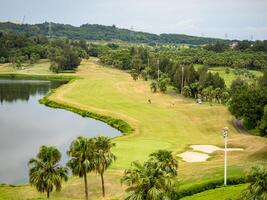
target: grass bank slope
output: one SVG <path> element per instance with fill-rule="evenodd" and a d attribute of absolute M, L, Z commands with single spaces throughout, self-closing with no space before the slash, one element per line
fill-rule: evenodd
<path fill-rule="evenodd" d="M 239 184 L 241 185 L 230 186 L 217 188 L 217 189 L 210 190 L 187 197 L 180 199 L 183 200 L 220 200 L 235 199 L 241 196 L 242 192 L 248 187 L 248 184 Z"/>

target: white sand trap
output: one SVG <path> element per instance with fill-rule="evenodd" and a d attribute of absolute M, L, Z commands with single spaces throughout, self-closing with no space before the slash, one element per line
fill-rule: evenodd
<path fill-rule="evenodd" d="M 201 162 L 206 161 L 209 157 L 209 155 L 204 153 L 200 153 L 196 152 L 195 152 L 188 151 L 184 152 L 180 154 L 176 155 L 182 158 L 182 160 L 183 160 L 187 162 Z"/>
<path fill-rule="evenodd" d="M 207 159 L 211 156 L 207 155 L 210 154 L 216 151 L 224 151 L 224 148 L 221 148 L 214 145 L 192 145 L 191 144 L 190 149 L 191 147 L 194 151 L 187 151 L 186 151 L 182 153 L 177 155 L 178 156 L 182 158 L 185 162 L 202 162 L 207 161 Z M 227 151 L 243 151 L 243 149 L 241 148 L 228 148 Z M 205 153 L 195 152 L 193 152 L 195 151 L 200 151 Z"/>
<path fill-rule="evenodd" d="M 215 152 L 216 151 L 224 151 L 224 148 L 220 148 L 214 145 L 192 145 L 190 146 L 193 150 L 198 151 L 199 151 L 210 154 L 211 153 Z M 227 148 L 227 151 L 243 151 L 243 149 L 241 148 Z"/>

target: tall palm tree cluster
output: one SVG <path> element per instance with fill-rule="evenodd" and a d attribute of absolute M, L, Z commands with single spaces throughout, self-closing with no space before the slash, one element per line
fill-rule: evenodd
<path fill-rule="evenodd" d="M 121 181 L 129 187 L 125 190 L 131 194 L 125 199 L 130 200 L 168 200 L 174 199 L 175 191 L 177 180 L 176 182 L 178 163 L 172 155 L 170 151 L 164 150 L 160 150 L 148 156 L 150 157 L 146 162 L 142 163 L 137 161 L 133 162 L 130 169 L 124 171 L 124 175 Z"/>
<path fill-rule="evenodd" d="M 105 196 L 104 175 L 105 170 L 110 166 L 112 162 L 116 160 L 116 156 L 111 152 L 111 148 L 115 146 L 115 143 L 112 143 L 111 139 L 104 136 L 100 136 L 92 138 L 88 138 L 80 136 L 72 142 L 68 151 L 67 150 L 67 154 L 70 158 L 66 165 L 68 166 L 66 167 L 58 165 L 61 158 L 61 153 L 54 147 L 41 146 L 36 158 L 30 159 L 29 164 L 30 169 L 29 176 L 29 180 L 30 184 L 35 186 L 38 191 L 42 193 L 46 192 L 48 198 L 50 197 L 50 193 L 52 192 L 54 188 L 58 191 L 60 191 L 62 186 L 62 181 L 67 181 L 68 177 L 68 169 L 70 169 L 73 175 L 76 175 L 84 179 L 85 194 L 86 200 L 88 200 L 88 192 L 87 173 L 94 171 L 101 176 L 101 181 L 102 193 L 103 197 Z"/>

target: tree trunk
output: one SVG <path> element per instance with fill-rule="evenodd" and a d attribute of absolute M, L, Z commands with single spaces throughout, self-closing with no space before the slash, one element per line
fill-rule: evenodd
<path fill-rule="evenodd" d="M 47 198 L 51 197 L 50 196 L 50 193 L 48 189 L 47 191 Z"/>
<path fill-rule="evenodd" d="M 85 199 L 88 200 L 88 192 L 87 179 L 87 174 L 85 171 L 84 175 L 84 179 L 85 193 Z"/>
<path fill-rule="evenodd" d="M 104 180 L 103 173 L 100 174 L 101 176 L 102 190 L 102 194 L 104 198 L 105 196 L 105 191 Z"/>

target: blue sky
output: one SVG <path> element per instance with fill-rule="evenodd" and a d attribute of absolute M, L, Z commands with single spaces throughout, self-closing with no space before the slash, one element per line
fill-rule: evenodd
<path fill-rule="evenodd" d="M 46 21 L 50 21 L 78 26 L 82 24 L 87 23 L 110 25 L 114 24 L 118 27 L 126 28 L 130 29 L 132 25 L 134 30 L 156 33 L 176 33 L 201 36 L 225 38 L 226 32 L 229 39 L 250 39 L 252 34 L 254 39 L 267 39 L 267 0 L 0 0 L 0 21 L 14 21 L 21 22 L 24 15 L 26 23 L 41 23 Z"/>

